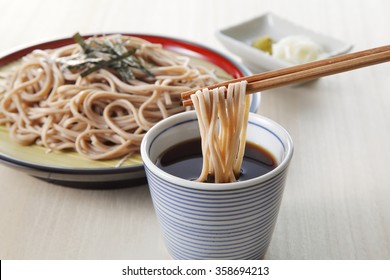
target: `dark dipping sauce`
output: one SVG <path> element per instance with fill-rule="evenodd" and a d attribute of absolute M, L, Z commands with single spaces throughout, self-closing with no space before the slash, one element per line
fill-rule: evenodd
<path fill-rule="evenodd" d="M 201 139 L 199 138 L 189 140 L 185 141 L 171 147 L 161 154 L 157 160 L 156 165 L 165 172 L 178 177 L 189 180 L 196 180 L 199 176 L 201 174 L 203 159 L 201 148 Z M 277 167 L 277 162 L 272 154 L 260 146 L 251 142 L 247 142 L 246 145 L 244 157 L 241 168 L 241 173 L 237 181 L 243 181 L 258 177 L 267 173 Z M 212 183 L 214 181 L 209 175 L 208 182 Z"/>

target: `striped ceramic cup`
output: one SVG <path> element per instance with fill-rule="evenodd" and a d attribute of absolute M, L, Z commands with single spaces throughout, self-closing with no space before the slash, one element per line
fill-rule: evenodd
<path fill-rule="evenodd" d="M 141 144 L 141 153 L 155 210 L 169 251 L 172 257 L 176 259 L 256 259 L 263 258 L 270 243 L 282 198 L 289 163 L 292 157 L 293 145 L 291 138 L 284 128 L 273 121 L 256 114 L 250 113 L 246 139 L 263 147 L 273 154 L 278 163 L 277 167 L 265 175 L 249 180 L 223 184 L 201 183 L 178 178 L 163 171 L 155 165 L 157 158 L 168 148 L 183 141 L 200 137 L 196 114 L 192 111 L 175 115 L 160 122 L 147 132 Z"/>

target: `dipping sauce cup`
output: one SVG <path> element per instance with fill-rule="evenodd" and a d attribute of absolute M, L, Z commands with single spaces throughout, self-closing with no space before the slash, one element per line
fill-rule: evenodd
<path fill-rule="evenodd" d="M 244 181 L 218 184 L 197 182 L 183 179 L 167 173 L 156 166 L 156 162 L 159 156 L 170 147 L 187 140 L 200 137 L 197 117 L 194 111 L 190 111 L 172 116 L 158 123 L 146 133 L 141 145 L 141 153 L 155 210 L 168 250 L 173 258 L 178 259 L 259 259 L 263 258 L 269 246 L 281 203 L 289 164 L 293 153 L 293 145 L 291 137 L 283 127 L 271 120 L 250 112 L 247 132 L 247 140 L 265 148 L 273 155 L 277 162 L 277 167 L 264 175 Z"/>

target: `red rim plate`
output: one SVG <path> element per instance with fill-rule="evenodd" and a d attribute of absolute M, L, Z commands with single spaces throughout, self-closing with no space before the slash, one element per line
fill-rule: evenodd
<path fill-rule="evenodd" d="M 141 183 L 145 183 L 145 176 L 142 165 L 136 166 L 128 166 L 116 168 L 109 168 L 73 169 L 42 165 L 27 162 L 0 154 L 0 161 L 16 169 L 26 172 L 31 175 L 52 183 L 80 188 L 112 188 L 124 186 L 135 185 Z M 151 42 L 161 44 L 164 48 L 207 61 L 214 64 L 222 69 L 234 78 L 238 78 L 248 74 L 247 70 L 224 55 L 204 46 L 185 40 L 155 35 L 128 33 L 120 33 L 124 35 L 139 37 Z M 74 43 L 73 38 L 69 37 L 40 43 L 14 50 L 7 53 L 0 54 L 0 67 L 17 60 L 36 49 L 51 49 L 60 47 Z M 93 34 L 82 36 L 87 39 L 92 36 L 98 36 L 114 34 Z M 258 101 L 254 105 L 258 105 Z"/>

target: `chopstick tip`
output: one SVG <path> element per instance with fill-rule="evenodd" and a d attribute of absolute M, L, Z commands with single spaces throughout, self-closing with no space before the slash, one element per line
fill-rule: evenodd
<path fill-rule="evenodd" d="M 191 99 L 187 99 L 182 101 L 182 104 L 185 108 L 187 106 L 191 106 L 192 104 L 192 100 Z"/>

